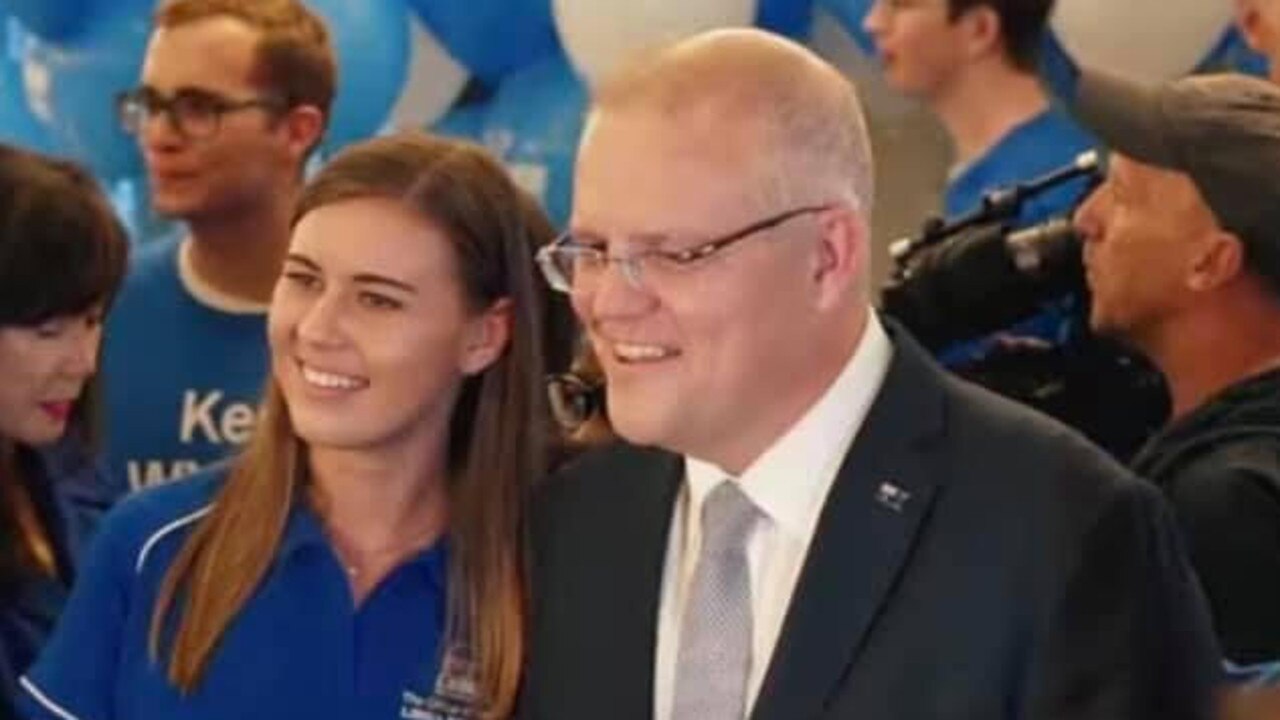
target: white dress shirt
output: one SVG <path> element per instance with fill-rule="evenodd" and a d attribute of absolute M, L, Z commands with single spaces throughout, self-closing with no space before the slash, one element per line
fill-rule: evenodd
<path fill-rule="evenodd" d="M 761 686 L 822 509 L 840 467 L 884 379 L 892 354 L 892 344 L 873 312 L 862 338 L 843 370 L 820 399 L 737 479 L 744 492 L 763 514 L 748 539 L 747 555 L 751 579 L 753 638 L 746 707 L 748 715 Z M 673 511 L 660 599 L 655 660 L 655 720 L 671 719 L 681 622 L 700 549 L 700 522 L 702 504 L 712 489 L 729 475 L 714 465 L 685 456 L 686 480 Z"/>

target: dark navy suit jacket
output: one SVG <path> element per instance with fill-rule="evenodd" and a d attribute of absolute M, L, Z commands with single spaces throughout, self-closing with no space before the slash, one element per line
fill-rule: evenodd
<path fill-rule="evenodd" d="M 1161 494 L 1063 426 L 942 373 L 903 332 L 891 328 L 895 349 L 889 372 L 826 501 L 751 718 L 755 720 L 1200 720 L 1208 717 L 1219 658 L 1204 600 Z M 652 719 L 653 667 L 660 588 L 672 509 L 683 477 L 683 459 L 667 452 L 621 444 L 586 455 L 539 488 L 533 521 L 533 613 L 528 673 L 520 712 L 530 720 Z"/>

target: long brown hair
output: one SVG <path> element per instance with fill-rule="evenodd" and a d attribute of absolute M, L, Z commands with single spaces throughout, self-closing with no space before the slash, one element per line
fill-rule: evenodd
<path fill-rule="evenodd" d="M 303 191 L 293 221 L 320 207 L 350 199 L 373 197 L 396 199 L 441 229 L 453 248 L 466 298 L 477 311 L 504 297 L 511 302 L 512 327 L 507 351 L 489 368 L 465 381 L 451 420 L 449 447 L 450 549 L 449 616 L 442 650 L 465 652 L 478 692 L 478 709 L 487 717 L 503 717 L 511 713 L 519 684 L 524 651 L 525 618 L 524 515 L 529 485 L 544 469 L 545 406 L 543 399 L 539 287 L 536 283 L 531 248 L 548 239 L 550 228 L 535 201 L 515 186 L 498 163 L 476 145 L 414 133 L 405 133 L 359 143 L 336 156 Z M 289 510 L 308 478 L 304 455 L 275 380 L 268 387 L 258 428 L 218 493 L 211 511 L 197 524 L 165 577 L 152 617 L 150 644 L 153 659 L 161 653 L 162 631 L 173 612 L 181 614 L 174 636 L 162 638 L 169 652 L 168 679 L 186 692 L 195 688 L 223 633 L 269 570 L 284 531 Z"/>
<path fill-rule="evenodd" d="M 79 315 L 98 305 L 109 306 L 121 284 L 127 263 L 128 245 L 126 232 L 93 178 L 77 165 L 0 143 L 0 327 L 32 327 L 58 317 Z M 32 504 L 25 489 L 35 462 L 33 451 L 0 434 L 0 586 L 43 569 L 34 554 L 35 534 L 44 529 L 31 526 Z M 89 379 L 73 406 L 67 429 L 91 449 L 96 435 L 98 381 L 96 376 Z"/>

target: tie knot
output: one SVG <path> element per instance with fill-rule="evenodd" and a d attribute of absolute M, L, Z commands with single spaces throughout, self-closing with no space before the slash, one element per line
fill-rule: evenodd
<path fill-rule="evenodd" d="M 757 507 L 734 480 L 724 480 L 712 490 L 704 502 L 702 510 L 702 521 L 703 543 L 706 550 L 711 552 L 742 548 L 759 514 Z"/>

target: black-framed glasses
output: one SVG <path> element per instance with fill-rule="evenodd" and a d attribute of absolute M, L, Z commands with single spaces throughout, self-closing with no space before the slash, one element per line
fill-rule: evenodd
<path fill-rule="evenodd" d="M 537 261 L 549 285 L 558 292 L 569 293 L 575 288 L 596 283 L 610 263 L 617 264 L 624 278 L 636 289 L 645 288 L 645 278 L 658 283 L 677 274 L 686 273 L 708 258 L 749 237 L 803 215 L 825 211 L 830 208 L 830 204 L 797 207 L 765 218 L 728 233 L 683 249 L 675 250 L 653 248 L 623 255 L 609 255 L 602 242 L 594 239 L 577 237 L 570 230 L 537 252 Z"/>
<path fill-rule="evenodd" d="M 277 98 L 264 96 L 241 99 L 232 99 L 212 91 L 190 88 L 184 88 L 169 96 L 148 87 L 140 87 L 117 94 L 116 105 L 121 126 L 129 133 L 136 134 L 141 132 L 148 120 L 159 115 L 166 116 L 172 127 L 185 138 L 198 140 L 211 137 L 219 131 L 222 119 L 227 114 L 252 109 L 261 109 L 271 112 L 279 112 L 284 104 Z"/>

